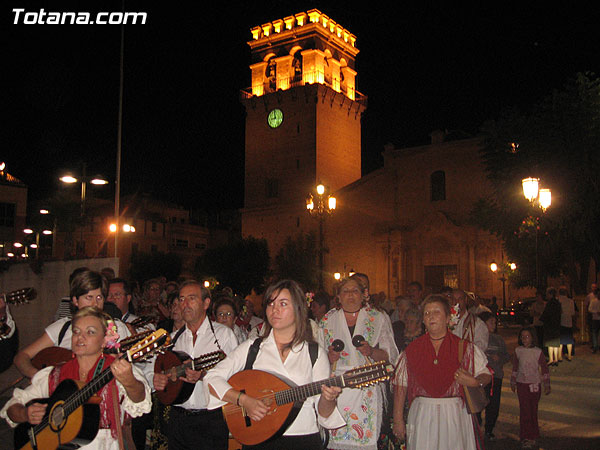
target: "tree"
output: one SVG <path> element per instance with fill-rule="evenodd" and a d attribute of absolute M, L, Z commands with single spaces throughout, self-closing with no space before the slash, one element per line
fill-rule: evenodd
<path fill-rule="evenodd" d="M 248 237 L 232 243 L 208 250 L 197 260 L 195 269 L 201 279 L 206 276 L 213 276 L 221 285 L 231 287 L 234 291 L 244 296 L 250 293 L 253 288 L 261 289 L 268 271 L 270 262 L 267 240 Z"/>
<path fill-rule="evenodd" d="M 319 269 L 317 263 L 317 248 L 315 235 L 312 231 L 311 233 L 298 235 L 295 239 L 288 237 L 284 245 L 275 258 L 275 275 L 280 279 L 293 279 L 301 284 L 305 289 L 314 291 L 318 284 L 318 279 Z"/>
<path fill-rule="evenodd" d="M 156 252 L 152 253 L 140 253 L 132 254 L 131 261 L 131 265 L 129 270 L 130 278 L 138 282 L 142 286 L 145 281 L 160 276 L 165 276 L 167 280 L 176 280 L 179 276 L 181 271 L 182 263 L 181 259 L 178 255 L 171 253 Z"/>
<path fill-rule="evenodd" d="M 482 199 L 473 210 L 474 221 L 483 228 L 493 232 L 502 238 L 509 257 L 516 260 L 520 271 L 516 280 L 517 284 L 534 286 L 536 238 L 539 255 L 540 278 L 543 283 L 547 275 L 568 274 L 577 293 L 585 291 L 589 266 L 592 258 L 600 268 L 600 109 L 600 80 L 593 73 L 577 74 L 563 89 L 555 91 L 526 113 L 515 110 L 506 111 L 498 120 L 485 124 L 482 130 L 487 139 L 481 153 L 487 172 L 495 191 L 495 199 Z M 525 200 L 521 192 L 521 179 L 532 176 L 540 178 L 542 185 L 552 189 L 552 206 L 544 214 Z"/>

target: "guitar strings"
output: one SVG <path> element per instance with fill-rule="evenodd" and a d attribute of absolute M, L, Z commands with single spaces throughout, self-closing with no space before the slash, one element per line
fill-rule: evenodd
<path fill-rule="evenodd" d="M 306 385 L 294 387 L 272 393 L 259 397 L 254 398 L 261 400 L 272 396 L 277 404 L 277 396 L 286 403 L 290 403 L 302 397 L 307 398 L 314 395 L 318 395 L 319 391 L 311 395 L 310 394 L 321 387 L 321 385 L 344 387 L 348 381 L 352 381 L 358 387 L 374 384 L 389 378 L 389 374 L 381 373 L 377 364 L 355 369 L 356 373 L 348 380 L 345 379 L 351 374 L 346 373 L 342 375 L 306 384 Z M 236 413 L 244 408 L 230 403 L 228 408 L 224 409 L 225 415 Z M 297 394 L 303 394 L 301 397 Z"/>
<path fill-rule="evenodd" d="M 90 390 L 95 393 L 111 380 L 113 376 L 112 372 L 109 368 L 101 372 L 98 376 L 94 378 L 82 389 L 77 391 L 68 401 L 64 402 L 62 406 L 66 412 L 65 416 L 68 416 L 80 406 L 83 402 L 84 397 L 88 396 Z M 35 435 L 37 434 L 50 424 L 50 413 L 43 418 L 41 422 L 33 427 Z M 126 354 L 123 354 L 119 359 L 125 358 Z M 73 408 L 78 402 L 80 404 Z M 109 378 L 108 380 L 104 380 L 104 378 Z"/>

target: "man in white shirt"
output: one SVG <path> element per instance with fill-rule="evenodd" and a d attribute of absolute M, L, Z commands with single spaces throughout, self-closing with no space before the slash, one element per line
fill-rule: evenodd
<path fill-rule="evenodd" d="M 484 322 L 479 319 L 476 315 L 468 311 L 468 307 L 467 294 L 462 290 L 454 289 L 450 300 L 451 306 L 458 303 L 459 307 L 459 320 L 452 332 L 457 336 L 463 339 L 471 341 L 484 352 L 488 347 L 489 331 Z"/>
<path fill-rule="evenodd" d="M 206 449 L 213 450 L 228 449 L 228 430 L 223 418 L 221 407 L 222 403 L 213 397 L 206 395 L 203 383 L 199 382 L 205 374 L 203 371 L 197 371 L 187 368 L 184 381 L 195 384 L 193 392 L 186 401 L 172 407 L 167 435 L 170 449 Z M 205 354 L 220 350 L 228 354 L 237 346 L 237 340 L 232 330 L 226 326 L 209 320 L 206 313 L 211 303 L 210 291 L 195 280 L 188 280 L 180 286 L 178 303 L 181 305 L 185 327 L 171 334 L 175 342 L 173 350 L 185 352 L 193 359 Z M 164 390 L 168 381 L 168 375 L 154 374 L 154 386 L 156 390 Z"/>

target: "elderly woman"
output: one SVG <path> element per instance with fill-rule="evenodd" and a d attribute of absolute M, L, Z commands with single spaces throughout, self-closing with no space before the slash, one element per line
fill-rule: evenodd
<path fill-rule="evenodd" d="M 387 313 L 376 310 L 367 305 L 364 288 L 360 279 L 355 277 L 340 281 L 337 300 L 338 307 L 330 311 L 322 318 L 320 325 L 323 330 L 323 346 L 328 348 L 328 356 L 336 376 L 342 374 L 349 369 L 362 365 L 370 361 L 388 361 L 394 364 L 399 356 L 394 340 L 391 324 Z M 384 402 L 384 387 L 380 384 L 362 389 L 344 389 L 338 400 L 339 408 L 346 421 L 346 426 L 339 429 L 330 431 L 329 449 L 376 449 L 382 422 L 382 413 Z M 338 352 L 333 349 L 332 342 L 339 339 L 344 343 L 344 349 Z"/>
<path fill-rule="evenodd" d="M 47 405 L 36 402 L 29 404 L 31 400 L 49 397 L 63 380 L 69 379 L 87 383 L 97 374 L 105 370 L 111 370 L 115 378 L 100 389 L 97 395 L 101 398 L 99 430 L 95 438 L 81 449 L 101 449 L 116 450 L 120 448 L 118 437 L 123 421 L 125 412 L 134 417 L 149 412 L 151 408 L 150 389 L 142 373 L 124 359 L 117 359 L 110 355 L 103 354 L 109 317 L 94 307 L 84 307 L 73 316 L 71 344 L 75 358 L 60 366 L 49 366 L 36 373 L 32 380 L 32 384 L 23 390 L 15 389 L 13 396 L 0 411 L 0 415 L 13 427 L 20 423 L 28 422 L 33 425 L 40 424 L 47 412 Z M 114 403 L 117 398 L 122 398 L 121 402 Z"/>
<path fill-rule="evenodd" d="M 477 449 L 475 431 L 476 421 L 466 410 L 463 398 L 465 385 L 473 387 L 487 385 L 491 380 L 491 374 L 486 367 L 487 359 L 482 351 L 470 342 L 462 340 L 449 331 L 450 307 L 445 296 L 431 295 L 423 301 L 423 314 L 426 333 L 409 345 L 400 357 L 394 381 L 394 421 L 393 432 L 400 439 L 406 438 L 408 449 L 430 449 L 449 450 L 454 449 L 473 450 Z M 407 395 L 410 408 L 406 424 L 401 412 Z M 459 345 L 464 345 L 464 357 L 459 361 Z"/>
<path fill-rule="evenodd" d="M 423 334 L 422 319 L 422 315 L 419 309 L 411 306 L 404 313 L 403 321 L 404 327 L 402 335 L 397 337 L 395 334 L 395 340 L 399 351 L 401 352 L 412 342 Z"/>
<path fill-rule="evenodd" d="M 225 325 L 232 329 L 239 344 L 240 344 L 246 340 L 248 336 L 247 332 L 236 324 L 235 322 L 239 315 L 239 311 L 234 300 L 228 297 L 220 297 L 215 303 L 214 309 L 216 321 Z"/>

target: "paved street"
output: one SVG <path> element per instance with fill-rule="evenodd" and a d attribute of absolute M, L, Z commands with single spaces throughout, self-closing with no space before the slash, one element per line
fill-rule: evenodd
<path fill-rule="evenodd" d="M 571 449 L 584 450 L 600 449 L 600 354 L 592 354 L 588 345 L 578 345 L 576 349 L 576 355 L 571 362 L 564 361 L 556 368 L 551 368 L 551 377 L 552 393 L 548 396 L 543 396 L 539 406 L 539 415 L 541 431 L 540 449 L 547 450 Z M 495 430 L 496 440 L 487 444 L 486 450 L 505 450 L 520 449 L 519 436 L 519 411 L 517 395 L 511 392 L 509 384 L 510 363 L 505 366 L 505 375 L 499 419 Z M 0 425 L 0 450 L 12 449 L 12 433 L 4 420 Z M 500 328 L 500 334 L 505 338 L 511 354 L 517 344 L 516 339 L 518 327 Z M 4 396 L 0 400 L 0 404 L 4 404 L 8 397 Z"/>
<path fill-rule="evenodd" d="M 600 449 L 600 354 L 592 354 L 589 345 L 576 346 L 576 355 L 571 362 L 564 360 L 557 368 L 551 368 L 551 394 L 542 398 L 539 405 L 539 416 L 541 436 L 539 443 L 541 449 Z M 509 362 L 505 368 L 500 414 L 495 432 L 497 440 L 489 443 L 486 448 L 490 450 L 504 450 L 519 449 L 519 407 L 517 395 L 510 390 L 509 379 L 511 366 Z M 504 337 L 511 355 L 517 344 L 518 327 L 500 328 L 499 333 Z"/>

